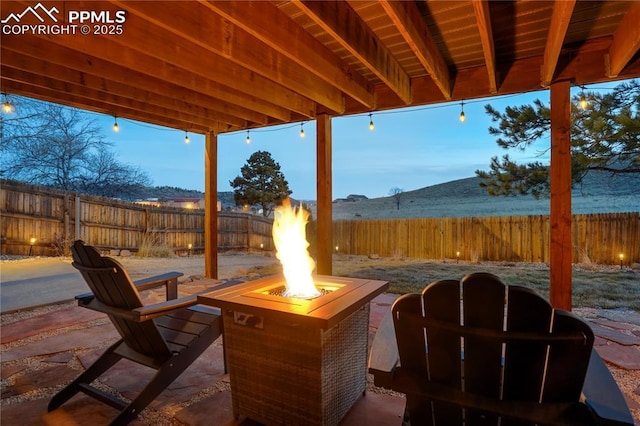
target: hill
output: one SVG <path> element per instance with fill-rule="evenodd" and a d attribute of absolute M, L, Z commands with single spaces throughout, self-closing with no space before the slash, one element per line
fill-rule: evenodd
<path fill-rule="evenodd" d="M 333 202 L 333 220 L 345 219 L 433 217 L 494 216 L 549 215 L 549 198 L 542 198 L 538 200 L 531 196 L 500 197 L 490 196 L 479 185 L 480 179 L 475 177 L 452 181 L 401 193 L 400 208 L 396 209 L 396 200 L 392 197 L 386 197 L 348 202 Z M 575 187 L 572 192 L 572 209 L 575 214 L 598 213 L 631 212 L 640 211 L 640 176 L 612 176 L 605 172 L 590 172 L 579 187 Z"/>

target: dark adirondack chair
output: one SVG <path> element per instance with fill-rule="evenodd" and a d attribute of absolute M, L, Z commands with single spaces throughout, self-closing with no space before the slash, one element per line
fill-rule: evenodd
<path fill-rule="evenodd" d="M 437 281 L 427 286 L 421 294 L 406 294 L 396 300 L 389 316 L 383 320 L 373 344 L 369 367 L 376 385 L 406 393 L 405 425 L 546 425 L 633 424 L 633 419 L 620 391 L 607 368 L 592 348 L 594 337 L 589 325 L 570 312 L 552 308 L 547 301 L 530 289 L 517 286 L 506 286 L 495 274 L 475 273 L 463 278 L 461 282 L 452 280 Z"/>
<path fill-rule="evenodd" d="M 222 317 L 219 310 L 196 306 L 196 296 L 177 299 L 177 279 L 183 273 L 173 272 L 133 282 L 120 264 L 112 258 L 102 256 L 95 248 L 77 240 L 72 247 L 74 265 L 82 274 L 92 292 L 76 297 L 80 306 L 107 313 L 122 338 L 107 349 L 87 370 L 52 398 L 48 406 L 49 411 L 56 409 L 76 394 L 82 392 L 121 411 L 111 424 L 126 424 L 131 421 L 215 341 L 222 333 Z M 157 370 L 151 381 L 129 404 L 95 387 L 90 384 L 123 357 L 137 363 Z M 138 291 L 165 285 L 168 301 L 143 307 Z"/>

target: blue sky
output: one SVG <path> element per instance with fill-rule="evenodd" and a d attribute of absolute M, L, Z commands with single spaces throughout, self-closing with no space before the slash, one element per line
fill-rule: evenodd
<path fill-rule="evenodd" d="M 391 188 L 398 187 L 408 191 L 461 178 L 473 177 L 477 169 L 488 170 L 491 157 L 508 153 L 496 145 L 495 138 L 489 135 L 488 128 L 492 123 L 483 106 L 489 103 L 502 112 L 506 106 L 529 104 L 537 98 L 548 104 L 550 91 L 540 91 L 531 93 L 467 101 L 464 105 L 466 120 L 463 124 L 459 120 L 460 102 L 373 113 L 374 131 L 369 131 L 369 118 L 367 114 L 348 117 L 336 117 L 332 119 L 333 139 L 333 198 L 345 197 L 350 194 L 361 194 L 371 198 L 387 196 Z M 171 186 L 204 191 L 204 136 L 189 132 L 190 144 L 184 144 L 185 132 L 118 118 L 120 130 L 117 134 L 110 130 L 114 117 L 96 115 L 97 119 L 108 129 L 105 133 L 119 159 L 126 163 L 140 167 L 149 173 L 155 186 Z M 246 131 L 219 135 L 218 140 L 218 191 L 233 191 L 228 182 L 240 174 L 240 170 L 252 153 L 259 150 L 268 151 L 279 164 L 296 199 L 311 200 L 316 198 L 315 120 L 304 123 L 305 139 L 299 137 L 300 124 L 269 127 L 251 131 L 251 144 L 246 144 Z M 539 141 L 538 147 L 522 152 L 515 150 L 509 153 L 512 158 L 521 161 L 548 161 L 548 153 L 538 158 L 536 153 L 549 147 L 549 140 Z M 575 87 L 571 94 L 577 94 L 580 89 Z M 616 84 L 607 84 L 609 89 Z"/>

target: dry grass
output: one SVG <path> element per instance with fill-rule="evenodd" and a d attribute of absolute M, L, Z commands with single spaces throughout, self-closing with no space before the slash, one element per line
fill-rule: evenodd
<path fill-rule="evenodd" d="M 173 249 L 168 246 L 165 241 L 164 235 L 159 233 L 150 232 L 143 235 L 138 248 L 137 256 L 142 257 L 155 257 L 166 258 L 175 256 Z"/>
<path fill-rule="evenodd" d="M 390 282 L 389 292 L 398 293 L 419 292 L 430 282 L 441 279 L 459 279 L 469 273 L 482 271 L 497 274 L 506 284 L 519 285 L 531 288 L 547 298 L 549 294 L 549 267 L 545 264 L 538 264 L 507 262 L 484 262 L 474 263 L 451 260 L 446 262 L 417 259 L 394 259 L 386 258 L 372 259 L 362 256 L 338 256 L 334 258 L 333 271 L 336 275 L 385 280 Z M 624 307 L 640 311 L 640 272 L 627 268 L 600 266 L 594 269 L 591 264 L 584 268 L 575 264 L 573 271 L 573 306 L 610 309 Z"/>

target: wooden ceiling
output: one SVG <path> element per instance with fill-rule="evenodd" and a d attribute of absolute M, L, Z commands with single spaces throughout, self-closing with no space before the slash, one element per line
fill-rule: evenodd
<path fill-rule="evenodd" d="M 3 91 L 112 115 L 199 133 L 211 131 L 218 133 L 314 119 L 318 114 L 343 115 L 537 90 L 564 79 L 582 85 L 640 76 L 640 1 L 481 1 L 477 0 L 375 1 L 273 1 L 41 1 L 45 9 L 57 12 L 58 25 L 77 25 L 75 34 L 34 34 L 15 25 L 41 24 L 27 8 L 36 8 L 36 1 L 3 1 L 0 13 L 2 19 L 0 84 Z M 121 10 L 126 11 L 124 23 L 89 24 L 90 34 L 80 35 L 81 23 L 67 21 L 71 11 L 108 12 L 112 22 Z M 95 35 L 97 29 L 123 33 Z"/>

